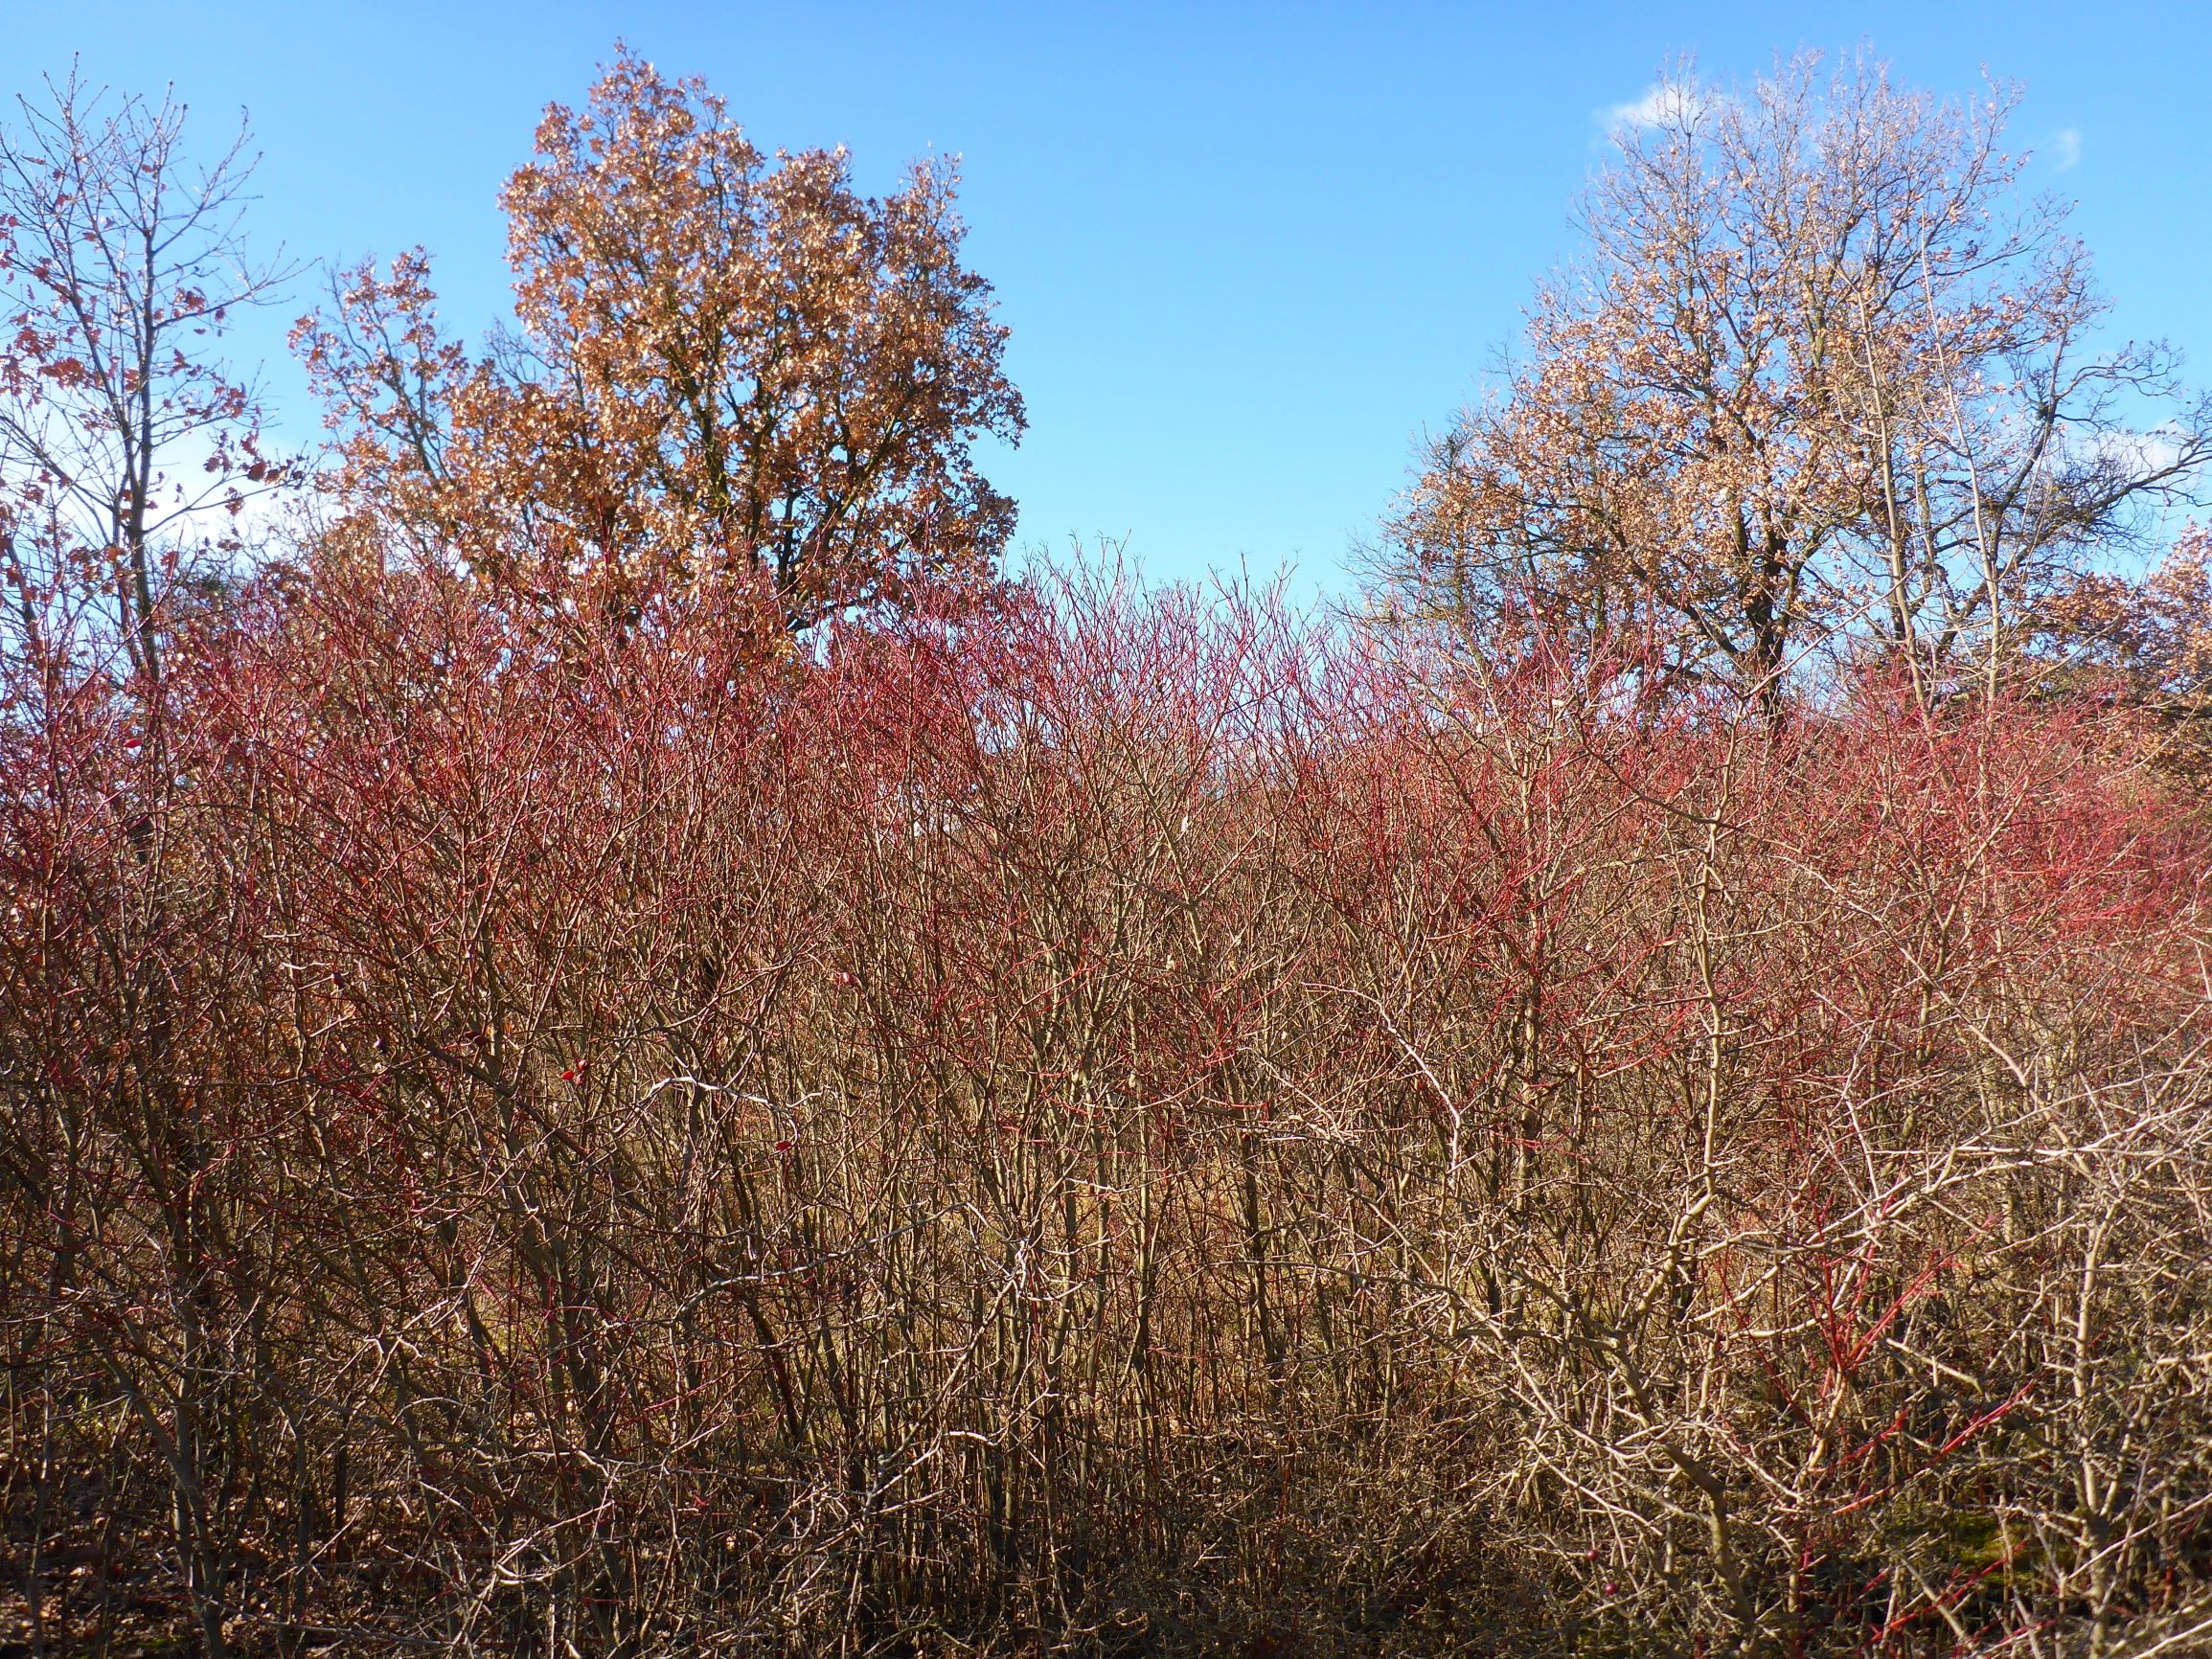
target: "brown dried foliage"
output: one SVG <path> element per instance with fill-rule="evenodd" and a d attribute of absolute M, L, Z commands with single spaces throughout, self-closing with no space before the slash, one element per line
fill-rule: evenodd
<path fill-rule="evenodd" d="M 655 587 L 769 583 L 788 627 L 912 599 L 924 590 L 986 582 L 1014 528 L 1014 505 L 980 475 L 969 453 L 978 438 L 1019 439 L 1023 405 L 1000 368 L 1006 330 L 990 318 L 990 285 L 961 265 L 952 166 L 918 163 L 901 192 L 878 201 L 855 193 L 842 150 L 764 158 L 699 81 L 672 81 L 627 53 L 596 83 L 583 112 L 552 104 L 536 131 L 536 157 L 504 187 L 519 328 L 478 360 L 437 330 L 427 260 L 420 251 L 340 276 L 331 311 L 303 320 L 295 339 L 330 408 L 341 461 L 330 486 L 377 557 L 390 556 L 395 528 L 422 557 L 453 558 L 518 592 L 550 592 L 556 575 L 591 574 L 601 603 L 617 614 Z"/>

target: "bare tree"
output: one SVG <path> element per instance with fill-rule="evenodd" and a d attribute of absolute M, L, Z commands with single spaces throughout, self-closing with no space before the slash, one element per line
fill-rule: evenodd
<path fill-rule="evenodd" d="M 190 600 L 242 546 L 238 524 L 250 497 L 282 487 L 288 470 L 262 452 L 256 395 L 217 354 L 239 309 L 274 299 L 285 270 L 249 258 L 240 229 L 254 160 L 244 127 L 204 166 L 189 156 L 182 103 L 110 97 L 71 73 L 0 129 L 0 573 L 10 591 L 6 695 L 12 761 L 39 807 L 16 828 L 19 852 L 43 914 L 77 916 L 84 953 L 47 952 L 72 970 L 41 991 L 71 1041 L 113 1062 L 103 1086 L 89 1093 L 18 1082 L 8 1173 L 41 1218 L 28 1238 L 48 1254 L 46 1319 L 101 1330 L 82 1395 L 49 1371 L 47 1398 L 116 1406 L 158 1454 L 179 1575 L 207 1653 L 226 1653 L 225 1608 L 249 1487 L 240 1479 L 240 1401 L 262 1375 L 258 1293 L 231 1294 L 256 1257 L 239 1230 L 237 1149 L 208 1108 L 206 1053 L 195 1038 L 210 1011 L 209 954 L 184 943 L 225 900 L 189 853 L 189 761 L 175 746 L 167 648 Z M 86 1171 L 103 1165 L 147 1200 L 141 1260 L 124 1276 L 106 1272 L 85 1243 L 115 1223 L 115 1187 L 98 1188 Z M 43 829 L 65 823 L 69 833 L 43 843 Z"/>
<path fill-rule="evenodd" d="M 256 395 L 215 353 L 238 309 L 272 300 L 288 273 L 281 262 L 249 259 L 240 230 L 254 161 L 244 128 L 206 165 L 194 162 L 181 142 L 187 108 L 172 99 L 112 98 L 71 73 L 41 100 L 18 98 L 18 125 L 0 128 L 0 528 L 20 617 L 35 631 L 37 602 L 89 583 L 103 595 L 130 669 L 151 688 L 160 682 L 163 614 L 188 539 L 223 550 L 249 496 L 281 484 L 286 472 L 262 451 Z"/>
<path fill-rule="evenodd" d="M 1479 623 L 1517 604 L 1590 636 L 1626 631 L 1653 638 L 1677 682 L 1722 681 L 1770 703 L 1804 653 L 1834 642 L 1871 642 L 1941 678 L 1963 651 L 1993 671 L 2015 635 L 2005 618 L 2063 574 L 2107 556 L 2145 524 L 2141 510 L 2182 494 L 2212 454 L 2212 418 L 2181 393 L 2173 352 L 2157 344 L 2101 349 L 2094 332 L 2107 308 L 2059 203 L 2021 194 L 2022 158 L 2000 148 L 2016 89 L 1959 104 L 1893 85 L 1884 64 L 1861 55 L 1827 77 L 1809 54 L 1741 91 L 1672 74 L 1615 133 L 1619 153 L 1583 199 L 1584 255 L 1537 293 L 1523 360 L 1494 400 L 1468 411 L 1437 443 L 1389 530 L 1389 562 L 1429 609 Z"/>

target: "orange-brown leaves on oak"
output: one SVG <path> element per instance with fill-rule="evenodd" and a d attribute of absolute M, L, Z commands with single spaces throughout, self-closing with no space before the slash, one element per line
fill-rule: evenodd
<path fill-rule="evenodd" d="M 2050 644 L 2070 662 L 2119 671 L 2136 693 L 2146 697 L 2212 701 L 2212 531 L 2193 525 L 2180 535 L 2165 559 L 2139 583 L 2105 573 L 2089 575 L 2044 602 L 2037 616 Z"/>
<path fill-rule="evenodd" d="M 2046 687 L 2062 691 L 2086 679 L 2091 688 L 2149 713 L 2156 738 L 2151 753 L 2166 767 L 2202 794 L 2212 783 L 2212 531 L 2194 524 L 2183 531 L 2162 561 L 2139 581 L 2105 572 L 2090 572 L 2041 601 L 2033 613 L 2034 641 Z"/>
<path fill-rule="evenodd" d="M 1000 367 L 1006 330 L 992 320 L 989 284 L 962 265 L 951 166 L 917 164 L 901 191 L 878 200 L 857 193 L 842 150 L 763 157 L 698 80 L 672 80 L 627 54 L 603 74 L 582 111 L 553 104 L 537 128 L 535 157 L 504 188 L 519 329 L 472 364 L 435 333 L 427 272 L 419 256 L 347 279 L 333 315 L 303 323 L 300 339 L 342 435 L 343 482 L 356 510 L 425 534 L 479 571 L 534 589 L 581 576 L 619 609 L 646 591 L 768 582 L 788 627 L 986 582 L 1014 527 L 1014 505 L 980 474 L 970 451 L 979 437 L 1019 438 L 1023 405 Z"/>

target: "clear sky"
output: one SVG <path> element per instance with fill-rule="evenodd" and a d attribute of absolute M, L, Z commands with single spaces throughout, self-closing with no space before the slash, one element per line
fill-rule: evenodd
<path fill-rule="evenodd" d="M 704 75 L 764 148 L 846 144 L 865 188 L 888 189 L 906 157 L 959 152 L 970 263 L 993 282 L 1031 425 L 1025 443 L 990 469 L 1021 503 L 1020 543 L 1055 550 L 1110 534 L 1155 578 L 1296 565 L 1303 590 L 1341 590 L 1345 552 L 1403 484 L 1421 433 L 1447 421 L 1516 332 L 1532 282 L 1570 249 L 1567 205 L 1599 154 L 1607 108 L 1634 101 L 1677 53 L 1721 78 L 1758 73 L 1780 52 L 1871 43 L 1907 83 L 1971 94 L 1986 69 L 2027 85 L 2015 146 L 2035 151 L 2034 182 L 2069 198 L 2115 306 L 2114 335 L 2169 337 L 2212 379 L 2211 0 L 2010 0 L 2003 4 L 1127 5 L 570 4 L 109 3 L 0 0 L 0 90 L 22 90 L 80 54 L 86 75 L 128 90 L 174 86 L 210 142 L 245 109 L 263 152 L 256 235 L 313 261 L 431 247 L 448 325 L 474 332 L 505 307 L 502 224 L 492 199 L 548 100 L 578 101 L 620 35 L 669 73 Z M 241 344 L 262 358 L 282 429 L 306 442 L 315 420 L 273 317 Z"/>

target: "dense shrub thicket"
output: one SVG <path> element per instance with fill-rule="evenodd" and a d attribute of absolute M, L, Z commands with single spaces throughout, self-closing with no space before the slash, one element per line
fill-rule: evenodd
<path fill-rule="evenodd" d="M 765 668 L 741 616 L 650 606 L 623 630 L 497 606 L 459 577 L 331 575 L 304 591 L 274 585 L 172 640 L 158 705 L 57 672 L 15 674 L 0 751 L 0 1265 L 11 1641 L 75 1653 L 186 1627 L 212 1652 L 699 1653 L 2181 1653 L 2212 1625 L 2212 1138 L 2205 825 L 2132 761 L 2131 734 L 2075 709 L 1978 702 L 1937 713 L 1875 682 L 1775 725 L 1693 703 L 1639 707 L 1636 678 L 1522 639 L 1477 658 L 1288 620 L 1256 601 L 1076 583 L 954 623 L 851 630 Z"/>

